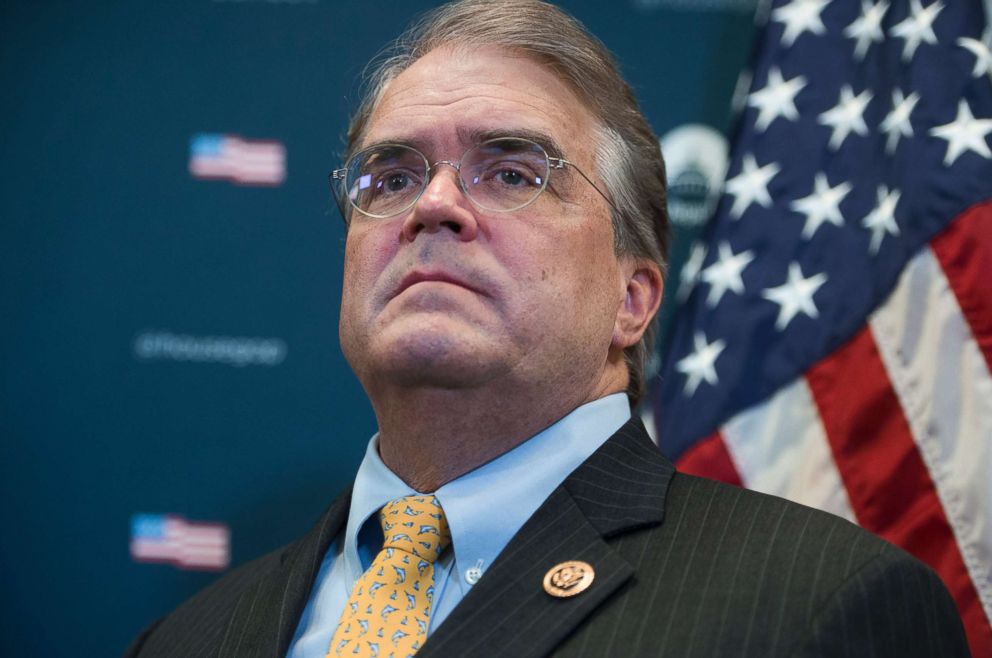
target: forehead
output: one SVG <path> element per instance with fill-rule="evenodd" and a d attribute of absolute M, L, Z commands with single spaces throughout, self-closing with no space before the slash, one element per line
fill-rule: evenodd
<path fill-rule="evenodd" d="M 439 48 L 421 58 L 394 79 L 386 88 L 370 119 L 362 145 L 394 140 L 417 144 L 427 150 L 447 150 L 478 143 L 482 135 L 517 131 L 523 136 L 547 136 L 550 149 L 579 152 L 586 150 L 575 136 L 587 135 L 594 124 L 592 116 L 570 88 L 550 69 L 524 56 L 487 47 L 470 51 L 462 49 Z"/>

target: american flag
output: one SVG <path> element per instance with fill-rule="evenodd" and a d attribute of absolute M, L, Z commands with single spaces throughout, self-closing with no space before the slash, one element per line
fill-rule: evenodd
<path fill-rule="evenodd" d="M 171 564 L 181 569 L 198 570 L 224 570 L 230 565 L 230 531 L 226 525 L 218 523 L 198 523 L 190 522 L 179 516 L 169 515 L 137 514 L 132 517 L 131 527 L 130 553 L 134 561 Z"/>
<path fill-rule="evenodd" d="M 652 411 L 659 443 L 682 469 L 774 494 L 838 514 L 905 548 L 937 570 L 956 600 L 975 656 L 992 656 L 992 150 L 992 36 L 981 0 L 780 0 L 766 6 L 751 68 L 751 83 L 736 132 L 728 177 L 717 213 L 684 265 L 679 288 L 689 293 L 675 320 Z"/>
<path fill-rule="evenodd" d="M 242 138 L 237 135 L 202 133 L 193 136 L 190 141 L 189 173 L 195 178 L 225 180 L 241 185 L 251 185 L 272 186 L 280 185 L 286 178 L 286 149 L 282 143 L 272 140 L 251 140 Z"/>

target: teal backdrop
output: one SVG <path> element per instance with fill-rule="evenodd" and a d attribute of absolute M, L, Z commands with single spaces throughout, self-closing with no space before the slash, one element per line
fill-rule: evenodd
<path fill-rule="evenodd" d="M 2 608 L 0 612 L 0 654 L 7 656 L 118 656 L 141 628 L 217 577 L 217 573 L 133 561 L 128 549 L 134 514 L 173 514 L 230 527 L 232 567 L 302 534 L 350 479 L 376 426 L 371 409 L 338 349 L 337 332 L 344 232 L 327 190 L 326 175 L 338 162 L 347 117 L 359 95 L 363 66 L 431 2 L 230 1 L 94 2 L 5 2 L 0 9 L 0 142 L 4 158 L 0 180 L 0 438 Z M 690 123 L 709 127 L 710 141 L 679 143 L 672 198 L 683 208 L 673 258 L 677 270 L 713 190 L 694 154 L 719 162 L 737 76 L 747 58 L 753 31 L 753 0 L 576 0 L 562 3 L 614 50 L 659 137 Z M 262 187 L 194 178 L 188 171 L 191 137 L 207 133 L 277 141 L 285 147 L 285 181 Z"/>

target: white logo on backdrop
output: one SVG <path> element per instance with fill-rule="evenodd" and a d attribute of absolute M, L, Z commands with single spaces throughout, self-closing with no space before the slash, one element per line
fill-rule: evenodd
<path fill-rule="evenodd" d="M 144 361 L 160 360 L 182 362 L 219 363 L 240 367 L 252 365 L 265 366 L 277 366 L 285 360 L 288 349 L 284 340 L 276 338 L 262 338 L 211 336 L 194 336 L 163 331 L 151 331 L 138 334 L 133 341 L 133 351 L 137 359 Z"/>
<path fill-rule="evenodd" d="M 665 134 L 660 141 L 667 168 L 669 212 L 672 220 L 677 226 L 692 227 L 704 223 L 712 214 L 718 201 L 728 162 L 728 141 L 721 133 L 708 126 L 700 124 L 684 124 Z"/>

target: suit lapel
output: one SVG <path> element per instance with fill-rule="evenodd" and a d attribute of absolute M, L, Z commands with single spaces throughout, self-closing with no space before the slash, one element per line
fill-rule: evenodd
<path fill-rule="evenodd" d="M 309 533 L 285 549 L 277 567 L 264 576 L 241 597 L 233 614 L 219 653 L 222 658 L 240 658 L 246 656 L 258 656 L 285 655 L 304 609 L 325 553 L 346 522 L 351 496 L 349 491 L 339 496 Z"/>
<path fill-rule="evenodd" d="M 608 539 L 636 528 L 663 522 L 665 494 L 674 469 L 649 440 L 641 422 L 635 418 L 628 422 L 560 485 L 509 543 L 482 578 L 434 633 L 418 654 L 418 658 L 455 655 L 518 656 L 544 656 L 552 650 L 634 574 L 634 568 L 608 544 Z M 542 584 L 546 572 L 557 564 L 575 559 L 590 563 L 596 574 L 588 590 L 569 598 L 555 598 L 545 592 Z"/>

